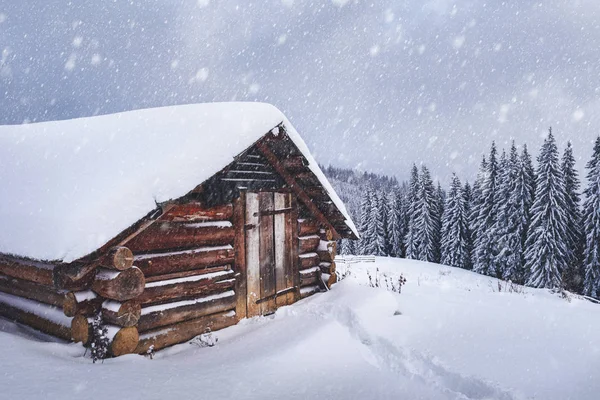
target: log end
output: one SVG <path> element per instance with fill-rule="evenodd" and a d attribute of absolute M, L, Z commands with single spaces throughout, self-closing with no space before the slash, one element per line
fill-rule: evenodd
<path fill-rule="evenodd" d="M 337 284 L 337 275 L 334 273 L 332 273 L 329 278 L 327 282 L 327 287 L 330 289 L 336 282 Z"/>
<path fill-rule="evenodd" d="M 85 316 L 81 315 L 75 315 L 71 322 L 71 337 L 74 342 L 80 342 L 84 344 L 84 345 L 88 343 L 91 336 L 90 332 L 91 328 L 91 324 L 89 324 L 88 320 Z"/>
<path fill-rule="evenodd" d="M 139 341 L 139 335 L 138 331 L 136 327 L 127 327 L 119 330 L 115 335 L 110 346 L 110 352 L 112 356 L 117 357 L 126 354 L 131 354 L 135 352 Z"/>
<path fill-rule="evenodd" d="M 134 257 L 132 251 L 126 247 L 121 246 L 113 248 L 109 253 L 106 264 L 109 264 L 104 266 L 122 271 L 131 268 L 133 265 Z"/>
<path fill-rule="evenodd" d="M 70 292 L 65 295 L 65 296 L 63 304 L 63 311 L 66 317 L 74 317 L 77 313 L 78 307 L 78 303 L 74 293 Z"/>

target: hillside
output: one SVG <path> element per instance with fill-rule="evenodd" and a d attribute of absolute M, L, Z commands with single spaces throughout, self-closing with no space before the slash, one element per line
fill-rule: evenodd
<path fill-rule="evenodd" d="M 527 288 L 524 293 L 506 292 L 506 285 L 493 279 L 455 268 L 409 260 L 378 258 L 376 263 L 352 264 L 350 276 L 329 291 L 281 309 L 273 316 L 244 320 L 238 325 L 216 333 L 219 342 L 213 347 L 202 348 L 184 343 L 159 353 L 152 359 L 131 355 L 93 365 L 80 345 L 53 342 L 4 320 L 0 320 L 0 347 L 2 351 L 0 381 L 6 398 L 32 399 L 41 397 L 67 399 L 96 398 L 171 398 L 218 399 L 232 398 L 363 399 L 367 398 L 454 399 L 596 399 L 600 388 L 597 373 L 600 367 L 600 306 L 574 297 L 569 301 L 547 291 Z M 368 286 L 367 270 L 375 278 L 378 269 L 383 282 L 383 274 L 396 278 L 400 272 L 408 279 L 400 294 Z"/>

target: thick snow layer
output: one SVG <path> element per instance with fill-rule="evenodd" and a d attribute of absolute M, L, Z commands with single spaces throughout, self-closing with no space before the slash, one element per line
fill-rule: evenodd
<path fill-rule="evenodd" d="M 140 110 L 87 118 L 22 125 L 0 126 L 0 246 L 0 252 L 44 260 L 72 261 L 93 251 L 155 208 L 157 203 L 180 197 L 233 161 L 233 157 L 242 152 L 279 123 L 283 122 L 290 137 L 310 162 L 309 166 L 329 193 L 334 203 L 346 217 L 349 227 L 355 229 L 342 203 L 310 154 L 305 143 L 282 113 L 271 105 L 260 103 L 208 103 Z"/>
<path fill-rule="evenodd" d="M 72 318 L 65 316 L 63 310 L 59 308 L 37 302 L 37 301 L 27 299 L 0 292 L 0 303 L 6 304 L 35 315 L 40 316 L 58 325 L 70 327 Z"/>
<path fill-rule="evenodd" d="M 41 397 L 66 399 L 95 398 L 204 398 L 213 400 L 234 398 L 253 399 L 275 398 L 296 399 L 484 399 L 596 400 L 600 391 L 600 382 L 597 378 L 600 365 L 600 306 L 577 298 L 567 301 L 544 290 L 528 289 L 523 293 L 505 291 L 505 283 L 498 292 L 498 281 L 463 270 L 415 261 L 377 258 L 375 263 L 352 263 L 350 276 L 326 293 L 317 294 L 291 306 L 279 309 L 274 316 L 244 320 L 238 325 L 213 333 L 219 340 L 215 347 L 201 348 L 185 343 L 157 353 L 154 359 L 131 355 L 93 365 L 80 345 L 41 341 L 43 337 L 28 338 L 31 334 L 0 318 L 0 346 L 2 353 L 0 384 L 6 398 L 33 399 Z M 367 286 L 367 269 L 374 278 L 377 269 L 391 278 L 402 274 L 408 279 L 400 294 Z M 94 374 L 102 377 L 102 385 L 92 378 Z M 60 380 L 56 378 L 56 371 L 62 371 Z M 338 270 L 346 267 L 338 262 Z M 32 382 L 32 367 L 36 376 Z"/>

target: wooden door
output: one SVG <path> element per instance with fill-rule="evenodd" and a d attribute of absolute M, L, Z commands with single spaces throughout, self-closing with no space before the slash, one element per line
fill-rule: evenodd
<path fill-rule="evenodd" d="M 261 192 L 256 193 L 250 192 L 246 196 L 246 237 L 247 291 L 247 316 L 266 315 L 272 313 L 279 307 L 293 302 L 295 290 L 293 276 L 294 262 L 294 239 L 297 243 L 297 235 L 294 229 L 295 207 L 293 206 L 291 194 L 287 193 Z"/>

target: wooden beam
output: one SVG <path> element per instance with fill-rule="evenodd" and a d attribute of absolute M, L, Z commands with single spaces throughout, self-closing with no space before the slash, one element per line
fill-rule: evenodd
<path fill-rule="evenodd" d="M 316 206 L 308 195 L 303 190 L 294 177 L 290 175 L 274 153 L 273 153 L 265 142 L 260 141 L 255 144 L 259 150 L 284 180 L 289 187 L 293 190 L 296 195 L 322 224 L 332 229 L 336 238 L 340 237 L 335 228 L 324 215 Z"/>
<path fill-rule="evenodd" d="M 235 231 L 234 242 L 235 261 L 234 262 L 234 271 L 236 275 L 236 287 L 235 292 L 237 297 L 236 310 L 236 317 L 239 321 L 247 316 L 247 291 L 246 276 L 247 272 L 246 259 L 246 252 L 245 235 L 246 237 L 245 223 L 246 191 L 240 191 L 240 196 L 234 200 L 233 209 L 233 226 Z"/>

